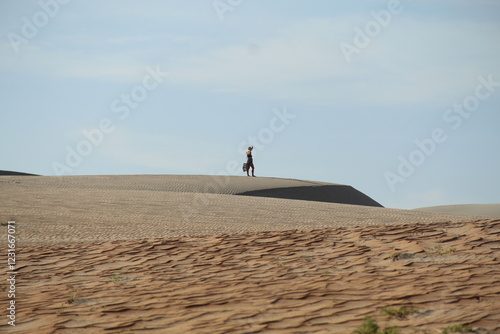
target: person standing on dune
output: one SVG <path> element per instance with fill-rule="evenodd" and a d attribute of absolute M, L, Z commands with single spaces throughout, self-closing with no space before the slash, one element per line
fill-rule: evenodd
<path fill-rule="evenodd" d="M 252 177 L 255 177 L 254 173 L 255 169 L 253 162 L 253 155 L 252 157 L 253 146 L 250 146 L 246 152 L 247 158 L 247 164 L 246 168 L 247 176 L 250 176 L 249 171 L 250 173 L 250 168 L 252 168 Z"/>

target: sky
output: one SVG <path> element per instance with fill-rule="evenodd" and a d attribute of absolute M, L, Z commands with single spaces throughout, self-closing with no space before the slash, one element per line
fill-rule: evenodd
<path fill-rule="evenodd" d="M 404 209 L 451 204 L 500 203 L 500 42 L 500 2 L 496 0 L 337 0 L 300 1 L 296 0 L 143 0 L 53 0 L 25 1 L 0 0 L 0 169 L 49 175 L 154 174 L 201 174 L 240 175 L 246 147 L 253 144 L 256 176 L 301 179 L 350 185 L 387 207 Z"/>

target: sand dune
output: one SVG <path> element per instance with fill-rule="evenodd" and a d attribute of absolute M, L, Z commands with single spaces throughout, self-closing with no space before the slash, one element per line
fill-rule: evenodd
<path fill-rule="evenodd" d="M 468 204 L 464 205 L 455 205 L 439 206 L 420 208 L 414 210 L 420 211 L 442 213 L 456 214 L 465 215 L 471 215 L 478 216 L 493 217 L 500 218 L 500 204 Z"/>
<path fill-rule="evenodd" d="M 0 323 L 0 332 L 17 333 L 351 333 L 362 324 L 365 316 L 372 316 L 381 327 L 396 326 L 404 333 L 439 333 L 449 325 L 466 323 L 480 333 L 500 332 L 500 266 L 500 220 L 460 215 L 384 208 L 374 206 L 331 203 L 320 199 L 336 192 L 365 202 L 366 196 L 345 186 L 304 181 L 238 177 L 232 178 L 201 176 L 115 176 L 31 177 L 5 176 L 0 179 L 0 220 L 16 220 L 17 252 L 17 327 L 7 326 L 5 315 Z M 380 314 L 384 307 L 414 306 L 416 313 L 401 319 Z M 0 286 L 5 297 L 8 284 L 3 280 Z M 0 261 L 7 264 L 6 251 L 1 251 Z M 1 247 L 5 248 L 5 229 L 3 225 Z"/>
<path fill-rule="evenodd" d="M 277 193 L 276 189 L 266 188 L 273 185 L 282 189 L 287 186 L 296 190 L 298 184 L 305 184 L 305 197 L 311 194 L 311 183 L 304 181 L 239 177 L 169 176 L 82 176 L 78 177 L 5 177 L 0 179 L 2 211 L 0 217 L 4 221 L 15 217 L 20 227 L 23 244 L 100 241 L 216 234 L 323 228 L 445 221 L 460 221 L 470 219 L 470 216 L 463 216 L 390 209 L 367 206 L 252 196 L 234 196 L 248 191 Z M 328 188 L 319 196 L 325 196 L 336 190 L 335 186 L 320 184 L 316 189 Z M 356 192 L 361 201 L 367 200 L 363 194 Z M 338 187 L 340 195 L 347 190 L 343 187 Z M 357 197 L 351 192 L 347 192 L 347 196 Z"/>
<path fill-rule="evenodd" d="M 305 200 L 360 205 L 374 206 L 381 207 L 381 205 L 366 195 L 351 187 L 345 185 L 289 179 L 269 178 L 256 178 L 229 176 L 181 175 L 113 175 L 111 176 L 82 176 L 44 177 L 24 179 L 10 179 L 10 187 L 14 182 L 18 187 L 27 188 L 45 188 L 58 189 L 62 188 L 81 189 L 130 190 L 139 190 L 187 193 L 200 193 L 254 196 Z M 0 185 L 6 185 L 7 181 L 0 180 Z"/>

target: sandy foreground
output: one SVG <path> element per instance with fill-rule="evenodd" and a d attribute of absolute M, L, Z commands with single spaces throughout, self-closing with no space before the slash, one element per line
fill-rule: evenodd
<path fill-rule="evenodd" d="M 372 316 L 381 328 L 394 325 L 403 333 L 439 333 L 450 325 L 467 324 L 478 333 L 500 333 L 500 219 L 421 212 L 290 199 L 237 196 L 236 186 L 247 192 L 247 178 L 234 179 L 230 191 L 201 194 L 194 191 L 176 191 L 170 187 L 162 188 L 155 179 L 146 187 L 117 185 L 112 179 L 90 186 L 92 177 L 54 184 L 43 177 L 28 179 L 9 177 L 0 182 L 2 267 L 7 268 L 6 246 L 7 220 L 16 220 L 16 327 L 7 325 L 8 288 L 7 269 L 2 270 L 0 332 L 21 333 L 351 333 L 362 324 L 366 316 Z M 412 306 L 416 312 L 404 318 L 391 317 L 381 312 L 385 307 Z M 142 178 L 137 184 L 144 185 L 147 177 Z"/>

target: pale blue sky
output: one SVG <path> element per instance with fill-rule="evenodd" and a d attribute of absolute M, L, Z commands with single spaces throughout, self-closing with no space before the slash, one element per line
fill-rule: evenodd
<path fill-rule="evenodd" d="M 233 173 L 232 163 L 239 167 L 246 159 L 239 149 L 254 135 L 256 175 L 350 184 L 387 207 L 402 208 L 465 203 L 500 203 L 500 42 L 500 2 L 496 0 L 286 1 L 253 0 L 187 1 L 105 1 L 71 0 L 12 1 L 0 0 L 0 144 L 0 169 L 54 175 L 61 166 L 67 175 L 98 174 L 206 174 Z M 109 131 L 89 142 L 82 131 L 97 128 L 104 119 Z M 441 142 L 427 143 L 427 156 L 414 141 L 431 138 L 434 130 L 441 129 Z M 68 149 L 88 153 L 72 160 L 67 161 Z M 470 105 L 461 114 L 448 110 L 465 103 Z M 123 95 L 133 95 L 131 106 L 120 100 Z M 169 73 L 155 81 L 150 72 Z M 346 44 L 358 50 L 346 57 Z M 413 166 L 400 167 L 400 156 Z M 276 113 L 291 115 L 283 122 Z"/>

